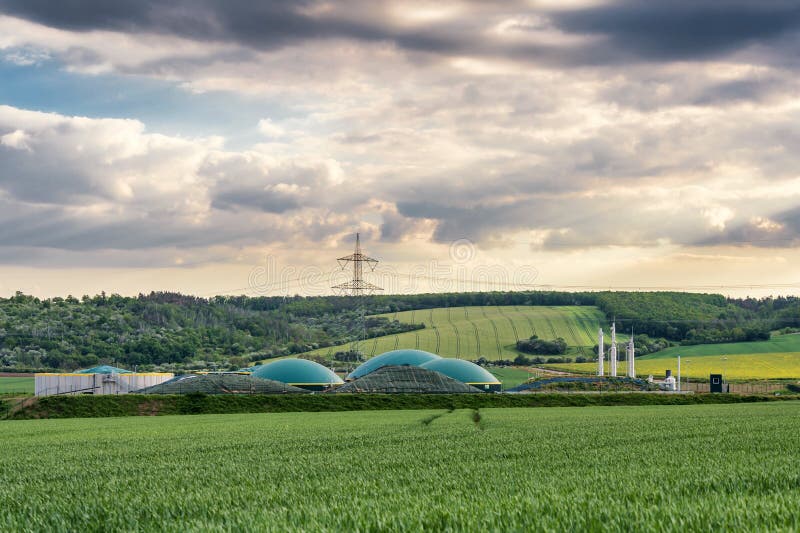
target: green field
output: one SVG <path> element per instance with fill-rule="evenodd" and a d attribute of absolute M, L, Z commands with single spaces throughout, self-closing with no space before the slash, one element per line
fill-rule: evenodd
<path fill-rule="evenodd" d="M 673 358 L 679 355 L 683 357 L 698 356 L 718 356 L 787 353 L 800 353 L 800 334 L 791 334 L 787 335 L 775 335 L 767 341 L 715 344 L 709 344 L 672 347 L 646 357 L 653 359 Z"/>
<path fill-rule="evenodd" d="M 597 308 L 586 306 L 477 306 L 428 309 L 409 311 L 380 315 L 406 323 L 425 323 L 426 329 L 366 340 L 361 345 L 361 350 L 368 358 L 397 348 L 414 348 L 428 351 L 446 357 L 457 357 L 474 360 L 483 357 L 490 360 L 513 359 L 518 355 L 515 346 L 517 340 L 527 339 L 534 334 L 543 339 L 564 338 L 570 347 L 569 356 L 590 355 L 591 349 L 597 342 L 597 331 L 604 316 Z M 309 353 L 330 357 L 335 351 L 348 350 L 351 345 L 342 345 L 315 350 Z"/>
<path fill-rule="evenodd" d="M 798 470 L 800 459 L 800 406 L 795 401 L 775 404 L 481 410 L 477 424 L 472 411 L 406 411 L 232 415 L 24 421 L 0 422 L 0 531 L 82 531 L 151 530 L 168 531 L 308 531 L 487 530 L 612 531 L 665 530 L 795 531 L 800 528 Z"/>
<path fill-rule="evenodd" d="M 0 377 L 0 394 L 34 394 L 34 377 Z"/>
<path fill-rule="evenodd" d="M 710 373 L 721 373 L 727 378 L 736 380 L 757 379 L 800 379 L 800 335 L 777 335 L 767 341 L 683 346 L 678 346 L 636 359 L 636 368 L 638 376 L 663 376 L 666 369 L 677 371 L 677 355 L 681 356 L 682 364 L 681 372 L 684 377 L 708 379 Z M 574 364 L 548 365 L 557 368 L 587 373 L 594 373 L 597 363 Z M 624 361 L 619 368 L 620 373 L 624 373 L 625 366 Z"/>
<path fill-rule="evenodd" d="M 512 388 L 525 382 L 532 377 L 532 374 L 525 370 L 520 368 L 508 367 L 488 367 L 487 369 L 502 382 L 504 389 Z"/>

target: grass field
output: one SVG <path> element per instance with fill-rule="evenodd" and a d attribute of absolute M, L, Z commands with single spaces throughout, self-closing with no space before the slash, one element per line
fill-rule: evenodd
<path fill-rule="evenodd" d="M 650 359 L 664 359 L 675 358 L 678 354 L 683 357 L 698 356 L 719 356 L 788 353 L 800 353 L 800 334 L 791 334 L 787 335 L 775 335 L 767 341 L 698 345 L 672 347 L 646 357 Z"/>
<path fill-rule="evenodd" d="M 798 470 L 800 459 L 800 404 L 786 403 L 742 405 L 481 410 L 477 424 L 472 411 L 409 411 L 196 416 L 89 420 L 84 419 L 0 422 L 0 530 L 95 531 L 105 530 L 366 531 L 422 530 L 679 531 L 691 530 L 794 531 L 800 529 Z"/>
<path fill-rule="evenodd" d="M 13 394 L 34 394 L 34 377 L 0 377 L 0 394 L 10 393 Z"/>
<path fill-rule="evenodd" d="M 604 318 L 602 313 L 595 307 L 583 306 L 487 306 L 442 308 L 409 311 L 380 315 L 406 323 L 425 323 L 426 329 L 365 340 L 361 346 L 362 352 L 369 357 L 397 348 L 415 348 L 428 351 L 446 357 L 458 357 L 472 360 L 482 357 L 490 360 L 513 359 L 519 354 L 514 348 L 517 340 L 526 339 L 535 334 L 544 339 L 564 338 L 570 347 L 570 356 L 584 354 L 588 356 L 592 346 L 596 344 L 599 325 Z M 329 357 L 337 351 L 349 349 L 349 344 L 316 350 L 310 353 Z"/>
<path fill-rule="evenodd" d="M 524 369 L 511 367 L 488 367 L 487 369 L 502 382 L 504 389 L 512 388 L 527 381 L 532 375 Z"/>
<path fill-rule="evenodd" d="M 800 335 L 778 335 L 767 341 L 685 346 L 678 346 L 636 359 L 636 368 L 638 376 L 663 376 L 666 369 L 677 371 L 677 355 L 681 356 L 681 376 L 708 379 L 710 373 L 721 373 L 727 378 L 736 380 L 757 379 L 800 379 Z M 596 363 L 574 364 L 548 365 L 565 370 L 593 373 L 596 368 Z M 619 368 L 624 373 L 625 366 L 623 362 Z"/>

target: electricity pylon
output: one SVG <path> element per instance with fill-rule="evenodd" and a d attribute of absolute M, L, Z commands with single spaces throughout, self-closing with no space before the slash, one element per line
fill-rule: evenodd
<path fill-rule="evenodd" d="M 357 232 L 355 250 L 351 255 L 336 259 L 343 271 L 349 263 L 353 263 L 353 280 L 333 286 L 332 288 L 339 293 L 344 295 L 361 296 L 375 292 L 383 289 L 371 283 L 364 281 L 363 276 L 363 266 L 365 262 L 371 271 L 374 271 L 377 264 L 378 260 L 367 256 L 362 253 L 360 243 L 360 236 Z M 361 352 L 359 346 L 362 336 L 366 339 L 366 325 L 363 305 L 360 310 L 361 331 L 354 341 L 351 346 L 351 353 L 357 354 L 358 360 L 361 360 Z"/>
<path fill-rule="evenodd" d="M 375 270 L 378 260 L 367 256 L 362 253 L 360 243 L 360 236 L 357 232 L 356 241 L 355 252 L 350 255 L 336 259 L 343 271 L 347 267 L 348 263 L 352 263 L 353 267 L 353 280 L 333 286 L 332 288 L 342 294 L 348 294 L 354 296 L 360 296 L 366 294 L 371 294 L 375 291 L 379 291 L 384 289 L 368 282 L 363 279 L 363 266 L 365 262 L 372 272 Z"/>

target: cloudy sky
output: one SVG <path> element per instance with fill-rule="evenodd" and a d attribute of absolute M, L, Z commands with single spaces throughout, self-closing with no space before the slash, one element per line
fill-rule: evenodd
<path fill-rule="evenodd" d="M 0 295 L 21 291 L 42 295 L 178 290 L 198 294 L 327 293 L 336 257 L 349 253 L 358 230 L 368 252 L 383 261 L 373 280 L 393 291 L 549 286 L 713 288 L 732 295 L 800 292 L 800 7 L 795 0 L 543 1 L 478 2 L 375 1 L 114 0 L 0 0 Z"/>

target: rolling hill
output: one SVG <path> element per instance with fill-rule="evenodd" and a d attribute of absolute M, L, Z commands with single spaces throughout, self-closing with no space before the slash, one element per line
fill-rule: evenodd
<path fill-rule="evenodd" d="M 489 360 L 513 359 L 520 353 L 514 348 L 517 340 L 527 339 L 534 334 L 543 339 L 550 340 L 560 337 L 565 339 L 569 347 L 568 355 L 572 357 L 580 355 L 591 356 L 591 347 L 596 344 L 597 330 L 604 318 L 603 313 L 595 307 L 585 306 L 468 306 L 405 311 L 379 315 L 406 323 L 425 323 L 425 329 L 369 339 L 362 341 L 360 349 L 367 358 L 398 348 L 415 348 L 431 352 L 446 357 L 456 357 L 474 360 L 483 357 Z M 335 352 L 350 350 L 350 344 L 344 344 L 315 350 L 307 353 L 330 358 Z"/>

